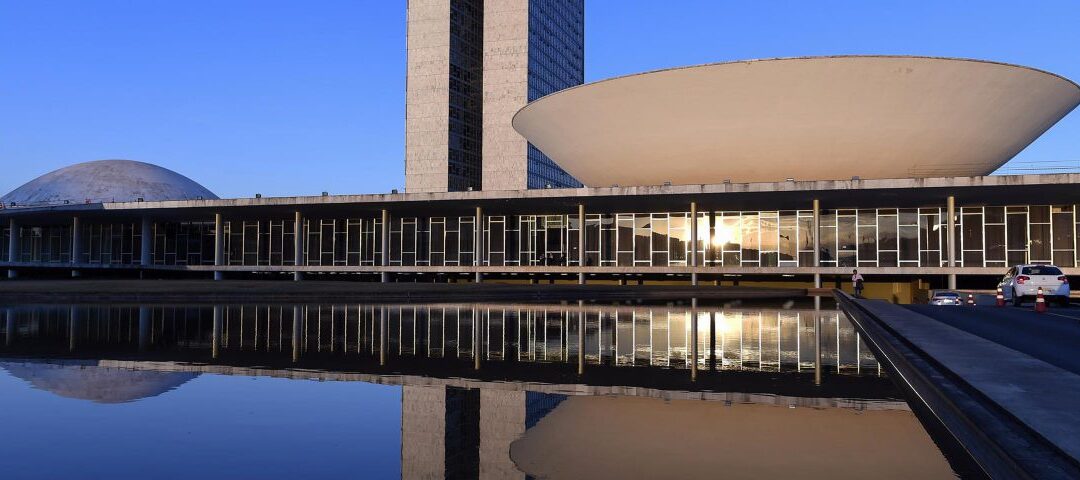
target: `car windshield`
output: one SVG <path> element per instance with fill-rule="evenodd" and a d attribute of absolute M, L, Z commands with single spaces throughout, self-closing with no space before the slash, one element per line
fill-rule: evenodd
<path fill-rule="evenodd" d="M 1026 275 L 1050 275 L 1059 276 L 1063 274 L 1060 269 L 1056 267 L 1052 266 L 1033 266 L 1031 267 L 1023 267 L 1022 273 Z"/>

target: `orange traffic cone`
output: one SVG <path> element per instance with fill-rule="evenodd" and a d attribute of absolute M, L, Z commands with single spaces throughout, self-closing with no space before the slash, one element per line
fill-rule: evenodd
<path fill-rule="evenodd" d="M 996 294 L 996 306 L 999 307 L 1003 307 L 1005 306 L 1005 302 L 1002 288 L 998 287 Z"/>
<path fill-rule="evenodd" d="M 1040 286 L 1037 291 L 1037 294 L 1034 309 L 1036 313 L 1042 313 L 1046 312 L 1047 308 L 1044 297 L 1042 288 Z"/>
<path fill-rule="evenodd" d="M 975 306 L 976 304 L 973 296 L 974 295 L 969 293 L 967 299 L 967 305 L 971 306 Z"/>

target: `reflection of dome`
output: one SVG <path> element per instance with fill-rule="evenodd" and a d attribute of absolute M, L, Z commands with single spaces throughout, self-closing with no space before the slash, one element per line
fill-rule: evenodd
<path fill-rule="evenodd" d="M 0 362 L 0 367 L 14 376 L 30 383 L 33 387 L 65 397 L 92 401 L 99 403 L 123 403 L 156 396 L 174 389 L 199 375 L 195 373 L 169 373 L 129 370 L 88 365 Z"/>
<path fill-rule="evenodd" d="M 202 186 L 188 178 L 170 170 L 151 164 L 128 160 L 101 160 L 75 164 L 43 175 L 25 184 L 0 198 L 3 203 L 9 205 L 14 202 L 18 205 L 28 206 L 66 202 L 77 203 L 128 202 L 141 198 L 147 201 L 204 199 L 219 198 Z"/>
<path fill-rule="evenodd" d="M 984 61 L 938 58 L 883 56 L 846 56 L 753 60 L 670 69 L 610 79 L 563 90 L 527 104 L 513 118 L 513 127 L 566 171 L 588 186 L 686 184 L 717 184 L 729 179 L 735 182 L 776 182 L 791 178 L 802 180 L 907 178 L 987 175 L 1009 160 L 1080 103 L 1080 86 L 1064 78 L 1031 68 Z"/>

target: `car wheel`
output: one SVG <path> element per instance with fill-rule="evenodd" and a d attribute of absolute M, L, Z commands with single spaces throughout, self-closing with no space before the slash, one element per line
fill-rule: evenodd
<path fill-rule="evenodd" d="M 1064 308 L 1069 306 L 1069 298 L 1067 297 L 1062 297 L 1058 299 L 1058 305 Z"/>
<path fill-rule="evenodd" d="M 1023 300 L 1022 296 L 1018 295 L 1014 288 L 1012 291 L 1012 302 L 1013 306 L 1018 307 L 1022 306 Z"/>

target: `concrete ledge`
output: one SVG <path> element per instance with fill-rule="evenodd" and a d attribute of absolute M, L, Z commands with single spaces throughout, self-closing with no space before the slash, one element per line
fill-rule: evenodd
<path fill-rule="evenodd" d="M 1080 377 L 1054 366 L 898 306 L 881 301 L 857 300 L 841 292 L 836 292 L 841 305 L 900 385 L 921 401 L 992 478 L 1076 478 L 1080 473 L 1080 411 L 1076 410 L 1075 398 L 1080 398 Z"/>

